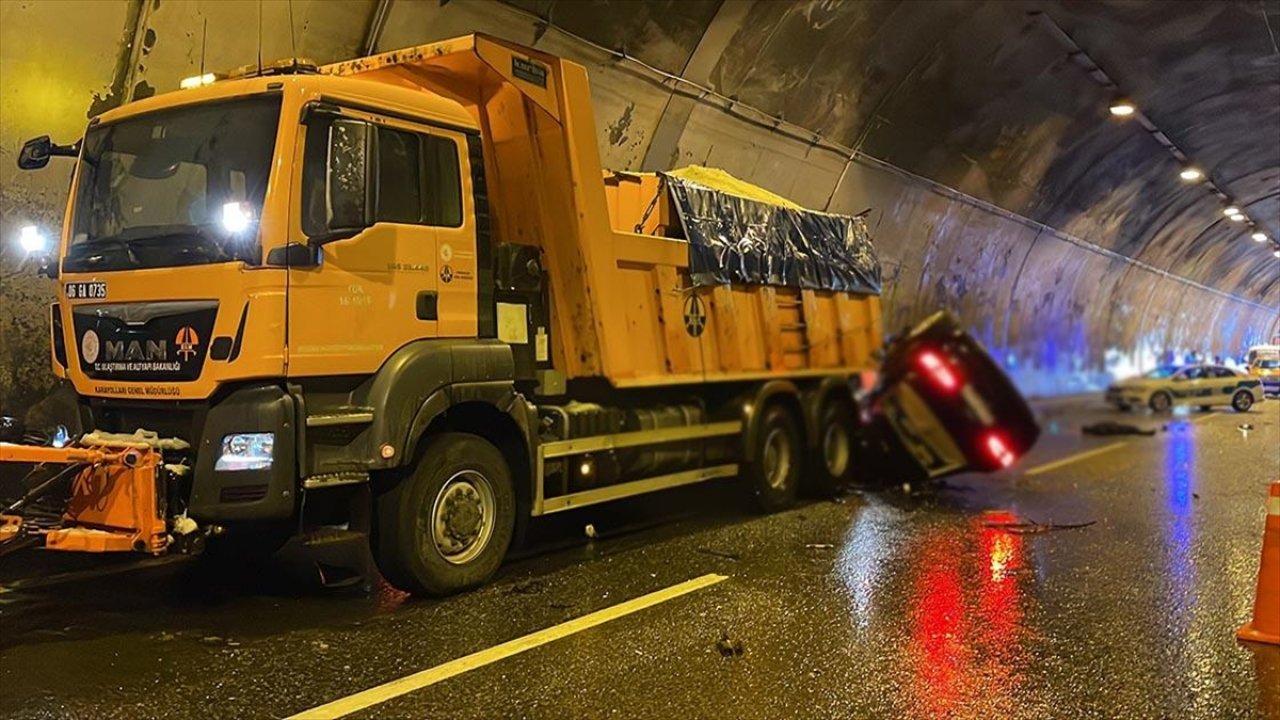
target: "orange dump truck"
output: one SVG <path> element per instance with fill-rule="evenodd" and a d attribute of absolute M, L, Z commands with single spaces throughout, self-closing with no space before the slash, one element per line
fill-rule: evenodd
<path fill-rule="evenodd" d="M 169 539 L 206 532 L 265 541 L 328 526 L 367 530 L 380 570 L 395 586 L 443 594 L 478 585 L 494 573 L 524 518 L 734 475 L 768 510 L 787 507 L 805 482 L 827 489 L 857 475 L 861 426 L 855 392 L 881 350 L 878 265 L 861 219 L 811 212 L 713 171 L 694 168 L 662 175 L 608 174 L 601 169 L 586 70 L 577 64 L 493 38 L 474 35 L 318 68 L 292 64 L 228 78 L 194 78 L 191 87 L 125 105 L 92 120 L 82 141 L 63 147 L 41 137 L 25 145 L 19 165 L 42 168 L 52 154 L 76 157 L 76 170 L 58 251 L 42 265 L 60 284 L 52 315 L 52 365 L 79 396 L 81 439 L 64 460 L 80 487 L 98 485 L 126 450 L 147 470 L 125 475 L 157 486 L 145 516 L 166 518 Z M 872 442 L 929 475 L 1006 466 L 1036 438 L 1021 400 L 988 402 L 1012 390 L 997 368 L 956 329 L 937 318 L 888 348 L 887 379 L 861 408 L 884 430 Z M 123 533 L 138 550 L 161 551 L 153 522 L 124 510 L 105 524 L 67 508 L 58 529 L 23 521 L 22 500 L 6 510 L 4 536 L 87 550 L 114 547 L 92 533 Z M 30 459 L 33 451 L 0 444 L 0 459 Z M 999 392 L 969 377 L 979 360 Z"/>

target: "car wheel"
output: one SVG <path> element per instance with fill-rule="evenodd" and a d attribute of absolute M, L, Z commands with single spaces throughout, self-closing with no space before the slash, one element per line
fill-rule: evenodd
<path fill-rule="evenodd" d="M 831 496 L 851 480 L 855 445 L 855 415 L 850 403 L 837 397 L 830 397 L 823 405 L 817 428 L 817 447 L 812 456 L 811 463 L 813 479 L 810 491 L 823 496 Z"/>
<path fill-rule="evenodd" d="M 515 525 L 516 501 L 510 471 L 499 449 L 477 436 L 461 433 L 445 433 L 432 438 L 421 453 L 415 470 L 376 497 L 372 550 L 380 571 L 393 586 L 409 592 L 446 595 L 481 586 L 496 573 L 512 540 Z"/>
<path fill-rule="evenodd" d="M 767 512 L 776 512 L 790 507 L 795 501 L 801 475 L 804 455 L 804 445 L 798 423 L 789 408 L 780 404 L 773 404 L 767 407 L 761 420 L 758 443 L 750 451 L 750 461 L 744 473 L 759 508 Z"/>
<path fill-rule="evenodd" d="M 1121 402 L 1116 404 L 1117 409 L 1122 412 L 1127 412 L 1132 409 L 1130 403 L 1125 403 Z"/>
<path fill-rule="evenodd" d="M 1199 411 L 1202 412 L 1210 412 L 1212 409 L 1212 407 L 1208 405 L 1203 405 L 1199 406 Z"/>
<path fill-rule="evenodd" d="M 1168 412 L 1172 405 L 1172 397 L 1167 391 L 1158 391 L 1151 396 L 1149 403 L 1151 410 L 1157 413 L 1161 413 Z"/>
<path fill-rule="evenodd" d="M 1254 403 L 1253 395 L 1246 390 L 1240 390 L 1233 396 L 1231 405 L 1234 410 L 1238 412 L 1248 412 Z"/>

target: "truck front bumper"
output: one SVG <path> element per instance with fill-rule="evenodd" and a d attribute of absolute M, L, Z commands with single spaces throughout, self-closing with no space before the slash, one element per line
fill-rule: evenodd
<path fill-rule="evenodd" d="M 293 516 L 297 498 L 296 425 L 296 404 L 294 398 L 277 385 L 264 385 L 240 388 L 209 407 L 197 447 L 188 514 L 200 522 L 279 519 Z M 224 439 L 233 434 L 272 434 L 270 460 L 235 469 L 235 463 L 217 463 L 224 452 Z"/>
<path fill-rule="evenodd" d="M 130 433 L 138 429 L 154 430 L 162 437 L 179 437 L 192 445 L 192 468 L 186 497 L 169 497 L 165 502 L 169 515 L 185 511 L 201 524 L 222 522 L 282 519 L 293 516 L 298 501 L 297 424 L 298 401 L 279 385 L 264 383 L 244 386 L 222 392 L 209 402 L 130 401 L 115 399 L 82 398 L 81 422 L 84 428 Z M 273 439 L 270 461 L 245 464 L 224 463 L 222 470 L 217 467 L 225 436 L 246 433 L 272 433 Z"/>

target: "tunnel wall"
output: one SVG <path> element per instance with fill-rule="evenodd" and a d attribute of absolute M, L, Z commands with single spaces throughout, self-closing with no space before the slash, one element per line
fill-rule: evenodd
<path fill-rule="evenodd" d="M 608 29 L 637 51 L 627 60 L 577 35 L 602 32 L 587 17 L 561 13 L 547 23 L 544 3 L 515 0 L 511 6 L 464 0 L 442 3 L 399 0 L 392 4 L 374 49 L 381 52 L 478 30 L 577 60 L 591 71 L 602 161 L 610 168 L 655 170 L 695 163 L 713 165 L 814 208 L 854 214 L 868 207 L 885 271 L 886 329 L 901 329 L 938 308 L 950 309 L 987 344 L 1027 393 L 1045 395 L 1097 389 L 1111 378 L 1193 353 L 1231 358 L 1280 330 L 1276 309 L 1171 274 L 1115 252 L 1117 227 L 1094 221 L 1067 223 L 1071 235 L 830 141 L 820 134 L 742 103 L 709 95 L 666 74 L 703 84 L 712 80 L 754 6 L 744 2 L 641 2 Z M 13 162 L 23 139 L 47 131 L 63 142 L 77 138 L 85 119 L 127 98 L 168 91 L 200 68 L 223 70 L 255 61 L 257 2 L 118 0 L 78 3 L 64 25 L 53 29 L 35 3 L 0 3 L 0 232 L 7 241 L 23 223 L 59 226 L 67 179 L 65 168 L 18 175 Z M 25 407 L 48 390 L 45 314 L 53 285 L 29 276 L 6 241 L 0 260 L 0 408 Z M 265 2 L 262 47 L 265 60 L 296 54 L 327 62 L 355 56 L 369 37 L 374 0 Z M 821 118 L 821 112 L 808 108 L 790 115 Z M 76 52 L 64 52 L 68 35 L 78 39 Z"/>

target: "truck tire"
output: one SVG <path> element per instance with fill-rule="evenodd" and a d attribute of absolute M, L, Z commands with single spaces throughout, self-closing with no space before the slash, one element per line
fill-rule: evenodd
<path fill-rule="evenodd" d="M 744 473 L 759 508 L 766 512 L 776 512 L 790 507 L 795 501 L 801 476 L 805 448 L 798 423 L 793 412 L 785 405 L 775 403 L 767 406 L 760 421 L 758 443 L 749 450 L 748 463 Z"/>
<path fill-rule="evenodd" d="M 498 449 L 477 436 L 461 433 L 443 433 L 428 440 L 413 471 L 376 497 L 372 550 L 380 572 L 393 586 L 406 592 L 446 595 L 478 587 L 490 579 L 498 569 L 511 542 L 515 523 L 516 503 L 510 470 Z"/>
<path fill-rule="evenodd" d="M 1253 396 L 1247 390 L 1240 390 L 1233 396 L 1231 406 L 1237 412 L 1248 412 L 1254 403 Z"/>
<path fill-rule="evenodd" d="M 837 397 L 829 397 L 823 404 L 815 430 L 817 446 L 810 461 L 811 491 L 820 496 L 830 496 L 851 481 L 855 443 L 855 414 L 851 404 Z"/>
<path fill-rule="evenodd" d="M 1158 391 L 1150 397 L 1149 404 L 1151 410 L 1157 413 L 1164 413 L 1169 411 L 1172 405 L 1172 397 L 1167 391 Z"/>

